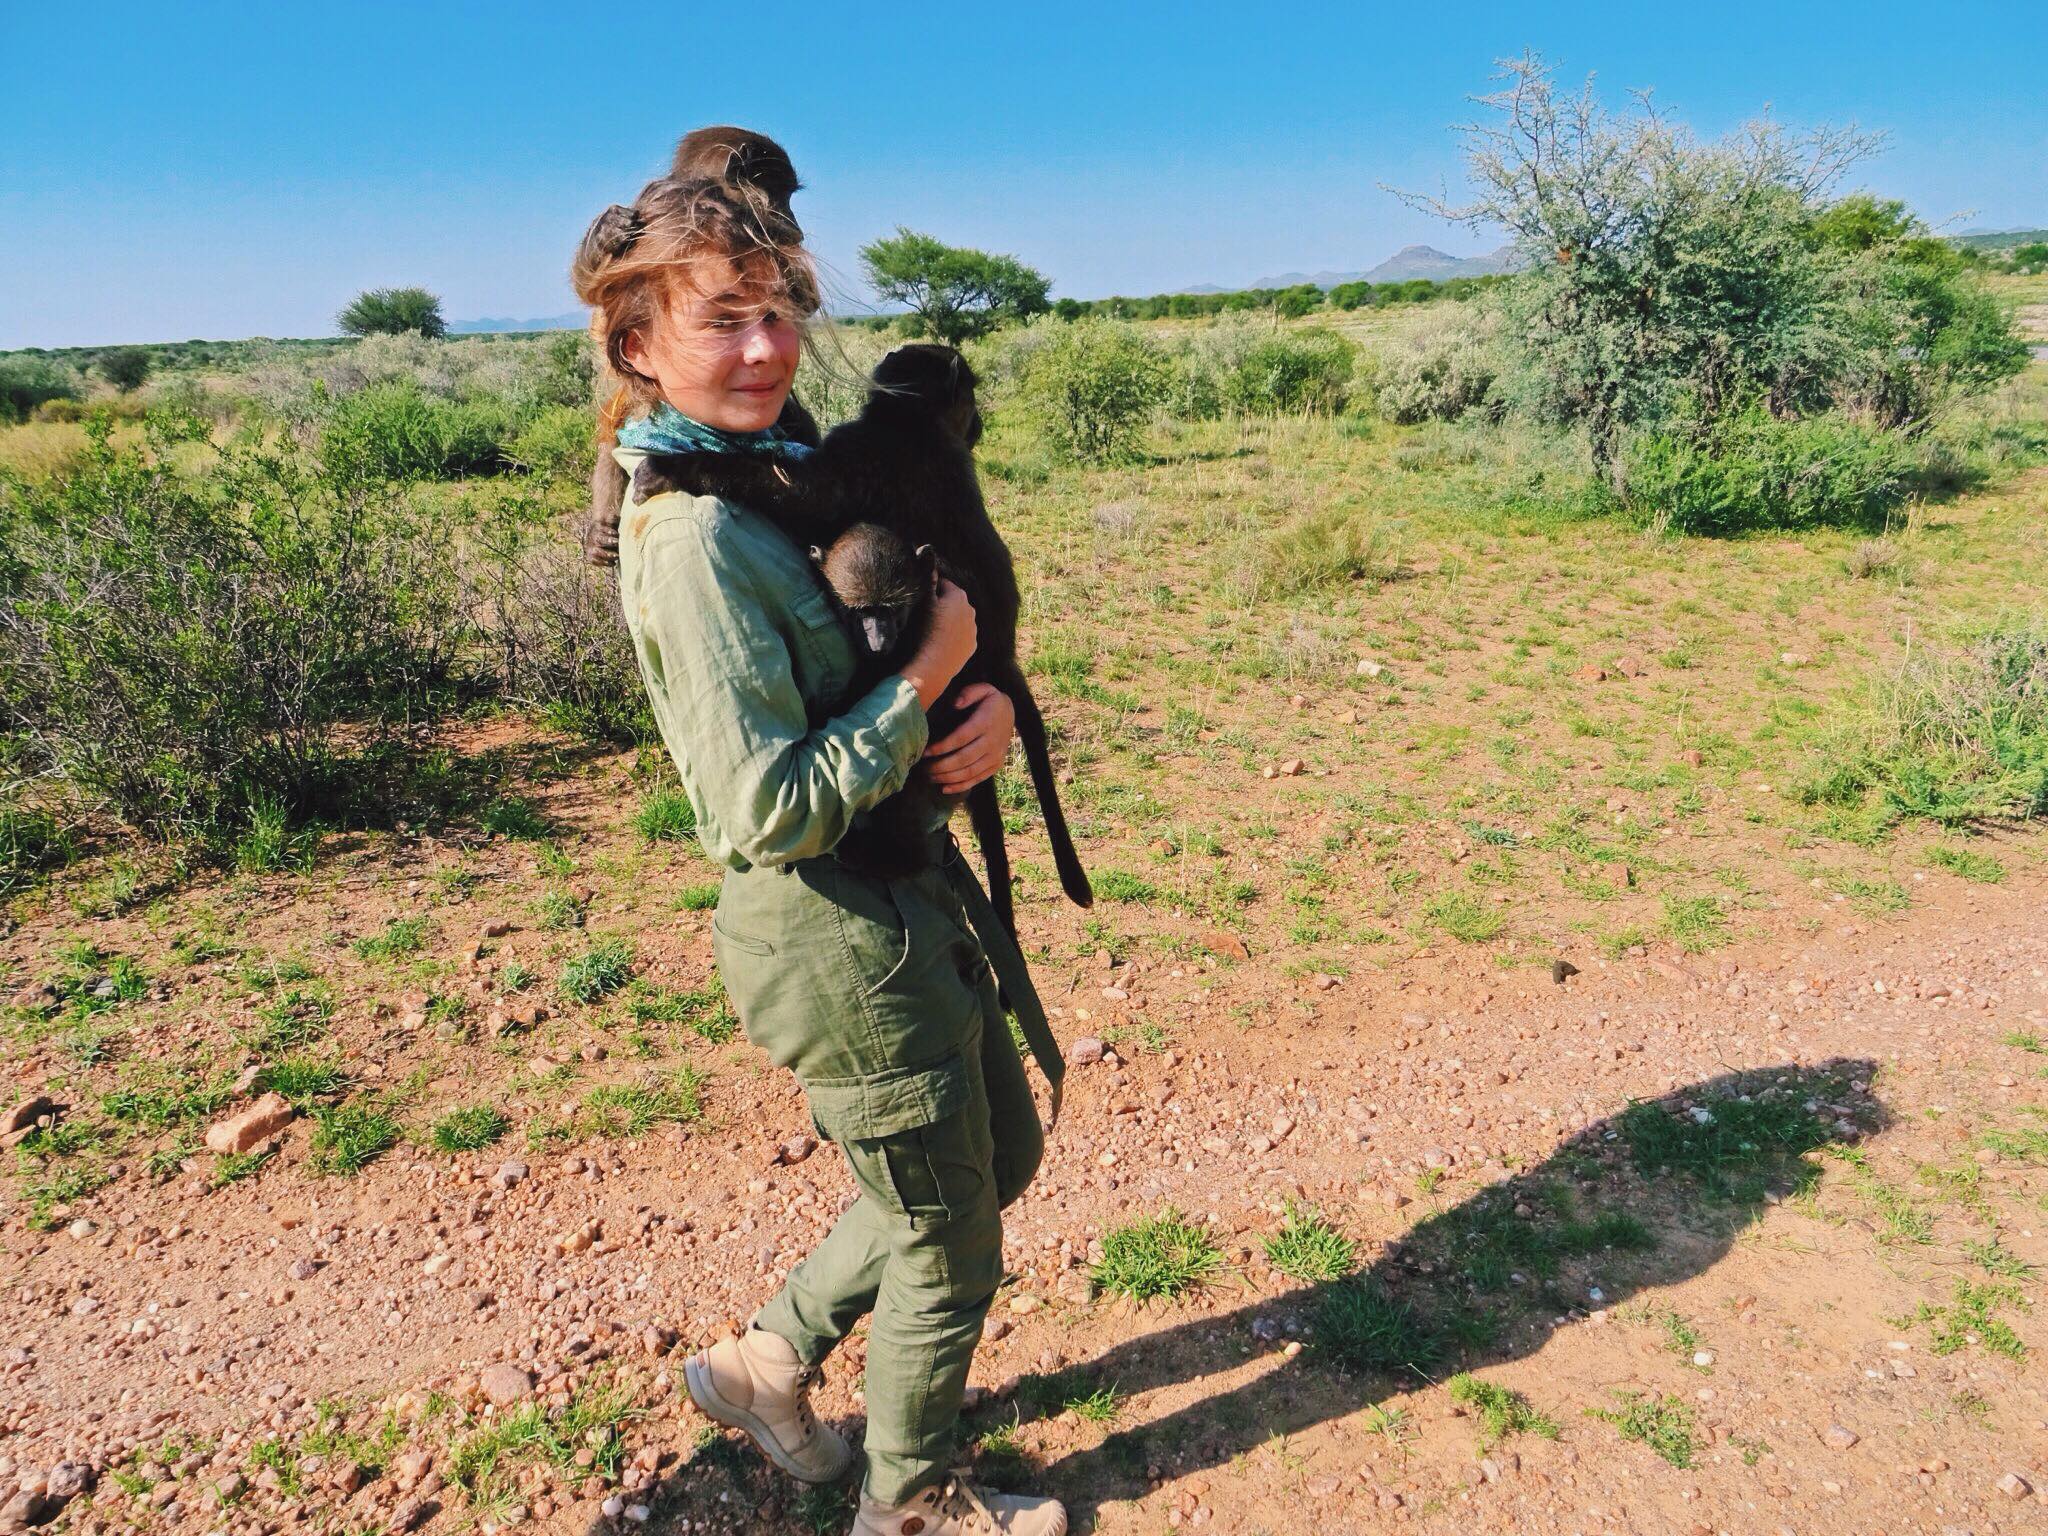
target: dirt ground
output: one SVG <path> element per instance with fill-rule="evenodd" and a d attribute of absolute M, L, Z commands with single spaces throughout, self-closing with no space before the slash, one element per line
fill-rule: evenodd
<path fill-rule="evenodd" d="M 1993 887 L 1930 872 L 1909 913 L 1872 919 L 1845 906 L 1817 933 L 1776 933 L 1704 956 L 1583 954 L 1562 982 L 1459 949 L 1388 973 L 1284 975 L 1255 935 L 1242 958 L 1223 934 L 1192 958 L 1098 951 L 1038 967 L 1060 1034 L 1126 1041 L 1076 1069 L 1042 1174 L 1007 1223 L 1012 1278 L 996 1301 L 974 1379 L 990 1474 L 1068 1499 L 1081 1529 L 1588 1531 L 1877 1532 L 2039 1530 L 2048 1486 L 2048 1422 L 2035 1277 L 2048 1258 L 2041 1037 L 2048 1032 L 2048 885 L 2035 872 Z M 157 1182 L 117 1163 L 104 1187 L 9 1225 L 0 1284 L 0 1475 L 91 1484 L 56 1516 L 56 1529 L 262 1532 L 413 1524 L 582 1530 L 619 1523 L 677 1530 L 833 1530 L 845 1516 L 708 1429 L 679 1393 L 681 1354 L 748 1314 L 851 1196 L 835 1149 L 780 1166 L 777 1147 L 808 1128 L 794 1084 L 739 1041 L 693 1044 L 705 1067 L 701 1115 L 636 1136 L 581 1135 L 449 1155 L 406 1142 L 346 1178 L 307 1173 L 311 1120 L 297 1117 L 272 1163 L 220 1186 L 214 1154 L 197 1151 Z M 1334 1364 L 1317 1342 L 1318 1289 L 1275 1272 L 1261 1246 L 1295 1200 L 1354 1238 L 1363 1271 L 1424 1307 L 1462 1282 L 1431 1257 L 1430 1233 L 1495 1196 L 1522 1207 L 1554 1183 L 1641 1221 L 1650 1239 L 1512 1279 L 1490 1311 L 1494 1337 L 1460 1343 L 1428 1380 Z M 632 1047 L 574 1009 L 492 1049 L 452 1049 L 419 1007 L 366 979 L 333 1013 L 348 1070 L 425 1121 L 438 1107 L 489 1096 L 532 1124 L 570 1085 L 627 1078 Z M 1612 1117 L 1638 1099 L 1684 1114 L 1760 1086 L 1790 1088 L 1831 1128 L 1810 1178 L 1733 1191 L 1618 1158 Z M 324 877 L 186 889 L 179 915 L 234 906 L 238 947 L 259 954 L 376 931 L 461 850 L 403 837 L 374 881 L 341 860 Z M 493 978 L 535 943 L 516 891 L 536 845 L 495 838 L 460 855 L 475 879 L 442 894 L 424 954 L 488 1011 Z M 175 969 L 164 910 L 95 924 L 101 949 L 143 957 L 157 1041 L 250 1022 L 266 999 L 223 956 Z M 1227 1267 L 1177 1302 L 1090 1300 L 1091 1243 L 1168 1205 L 1209 1227 Z M 531 1401 L 582 1417 L 583 1442 L 506 1454 L 491 1485 L 458 1448 Z M 1558 1429 L 1488 1445 L 1440 1383 L 1460 1366 L 1517 1391 Z M 642 977 L 700 988 L 709 966 L 708 912 L 680 910 L 643 922 Z M 1628 1389 L 1673 1403 L 1691 1420 L 1681 1468 L 1588 1415 Z M 2006 1349 L 1955 1321 L 1956 1285 L 2000 1280 Z M 825 1415 L 857 1426 L 858 1337 L 827 1372 Z M 604 817 L 603 778 L 575 777 L 548 814 Z M 9 1060 L 19 1098 L 65 1075 L 21 1052 Z M 50 950 L 34 922 L 7 941 L 19 970 Z"/>

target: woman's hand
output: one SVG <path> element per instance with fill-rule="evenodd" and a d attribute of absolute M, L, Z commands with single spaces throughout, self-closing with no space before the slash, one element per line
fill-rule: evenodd
<path fill-rule="evenodd" d="M 942 739 L 929 745 L 924 756 L 934 786 L 947 795 L 960 795 L 993 776 L 1002 766 L 1014 735 L 1015 709 L 1008 696 L 991 684 L 983 682 L 966 685 L 952 700 L 955 707 L 968 711 L 962 722 Z"/>
<path fill-rule="evenodd" d="M 901 673 L 912 685 L 927 712 L 935 706 L 949 684 L 973 653 L 978 639 L 974 611 L 964 591 L 945 577 L 935 576 L 935 594 L 926 638 Z"/>

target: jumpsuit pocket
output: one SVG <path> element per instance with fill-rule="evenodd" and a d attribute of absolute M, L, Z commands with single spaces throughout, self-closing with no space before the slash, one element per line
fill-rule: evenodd
<path fill-rule="evenodd" d="M 864 874 L 830 860 L 833 910 L 853 980 L 864 996 L 871 997 L 887 988 L 903 972 L 911 957 L 913 935 L 894 881 Z"/>
<path fill-rule="evenodd" d="M 991 1199 L 992 1175 L 986 1150 L 977 1148 L 969 1118 L 971 1110 L 963 1109 L 930 1124 L 860 1143 L 857 1149 L 872 1169 L 871 1193 L 893 1213 L 907 1218 L 915 1229 L 934 1228 L 972 1216 L 978 1205 Z"/>
<path fill-rule="evenodd" d="M 721 915 L 714 912 L 712 923 L 715 940 L 722 940 L 733 947 L 750 954 L 761 956 L 773 956 L 776 952 L 775 945 L 769 940 L 738 932 L 728 926 Z"/>

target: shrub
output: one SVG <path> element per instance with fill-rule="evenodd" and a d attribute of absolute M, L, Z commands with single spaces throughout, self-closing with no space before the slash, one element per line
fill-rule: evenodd
<path fill-rule="evenodd" d="M 2038 617 L 2003 620 L 1956 648 L 1921 648 L 1896 673 L 1875 685 L 1858 711 L 1835 729 L 1824 749 L 1821 772 L 1801 790 L 1801 799 L 1842 809 L 1871 808 L 1887 818 L 1916 817 L 1949 826 L 2048 814 L 2048 619 Z"/>
<path fill-rule="evenodd" d="M 540 475 L 579 480 L 589 477 L 595 452 L 590 408 L 550 405 L 520 427 L 502 447 L 503 459 L 513 467 Z"/>
<path fill-rule="evenodd" d="M 0 357 L 0 422 L 24 422 L 37 407 L 52 401 L 77 399 L 81 392 L 81 384 L 75 372 L 65 365 L 50 359 L 28 356 Z"/>
<path fill-rule="evenodd" d="M 498 441 L 512 434 L 511 412 L 502 402 L 481 400 L 463 403 L 428 395 L 410 381 L 371 386 L 334 404 L 320 436 L 323 459 L 353 477 L 392 480 L 423 476 L 442 478 L 494 473 L 506 465 Z"/>
<path fill-rule="evenodd" d="M 1895 435 L 1835 415 L 1781 422 L 1756 408 L 1701 430 L 1645 432 L 1633 437 L 1626 453 L 1626 501 L 1640 521 L 1661 531 L 1714 536 L 1759 529 L 1796 529 L 1820 526 L 1878 527 L 1905 498 L 1915 463 L 1911 446 Z"/>
<path fill-rule="evenodd" d="M 1490 342 L 1491 312 L 1474 307 L 1411 338 L 1382 358 L 1376 380 L 1376 407 L 1385 419 L 1403 425 L 1434 419 L 1454 419 L 1486 403 L 1496 381 L 1497 365 Z"/>
<path fill-rule="evenodd" d="M 438 338 L 446 333 L 446 322 L 441 313 L 439 298 L 422 287 L 368 289 L 359 293 L 337 317 L 337 324 L 345 334 L 357 336 L 414 332 L 424 336 Z"/>
<path fill-rule="evenodd" d="M 474 531 L 473 557 L 464 564 L 465 608 L 482 631 L 497 686 L 503 697 L 543 711 L 557 726 L 625 746 L 651 737 L 654 729 L 631 640 L 621 615 L 613 576 L 585 562 L 567 527 L 549 508 L 521 491 L 486 514 Z"/>
<path fill-rule="evenodd" d="M 249 447 L 212 450 L 174 469 L 173 452 L 206 440 L 203 422 L 152 417 L 144 446 L 114 449 L 105 422 L 90 425 L 87 457 L 75 472 L 29 483 L 0 474 L 0 707 L 25 769 L 57 778 L 150 834 L 228 844 L 241 832 L 248 806 L 274 801 L 303 817 L 350 787 L 338 767 L 335 728 L 347 724 L 352 746 L 367 754 L 394 741 L 447 676 L 455 640 L 450 537 L 382 488 Z"/>
<path fill-rule="evenodd" d="M 1135 453 L 1141 429 L 1166 393 L 1172 368 L 1157 347 L 1133 326 L 1112 322 L 1089 321 L 1047 329 L 1049 338 L 1026 361 L 1022 382 L 1024 396 L 1056 447 L 1073 458 L 1096 463 L 1127 459 Z"/>
<path fill-rule="evenodd" d="M 1295 412 L 1331 415 L 1343 406 L 1347 381 L 1351 378 L 1356 352 L 1349 340 L 1328 330 L 1314 328 L 1277 332 L 1256 343 L 1242 355 L 1222 387 L 1223 402 L 1233 409 L 1251 415 L 1273 415 Z"/>

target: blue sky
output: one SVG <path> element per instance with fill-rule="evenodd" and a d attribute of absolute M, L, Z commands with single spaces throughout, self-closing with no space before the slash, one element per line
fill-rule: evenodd
<path fill-rule="evenodd" d="M 1500 56 L 1536 46 L 1573 79 L 1592 70 L 1610 98 L 1638 85 L 1705 134 L 1725 131 L 1768 104 L 1788 124 L 1853 121 L 1890 134 L 1892 149 L 1860 170 L 1861 183 L 1959 227 L 2048 223 L 2048 7 L 2041 3 L 1636 5 L 1149 5 L 632 7 L 610 26 L 567 4 L 55 4 L 0 0 L 0 347 L 331 333 L 333 313 L 363 286 L 424 283 L 452 317 L 552 315 L 572 309 L 566 261 L 588 218 L 659 171 L 677 134 L 704 121 L 738 121 L 782 138 L 809 185 L 796 207 L 838 288 L 858 293 L 856 247 L 899 224 L 1024 258 L 1076 297 L 1248 282 L 1279 270 L 1360 269 L 1417 240 L 1463 254 L 1497 243 L 1410 212 L 1378 186 L 1457 187 L 1456 123 Z"/>

